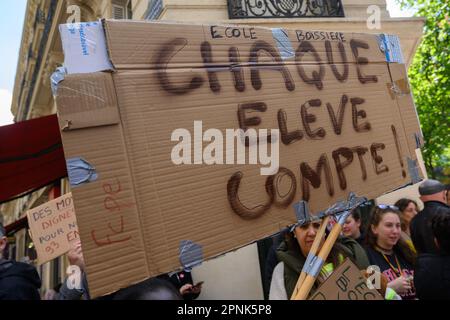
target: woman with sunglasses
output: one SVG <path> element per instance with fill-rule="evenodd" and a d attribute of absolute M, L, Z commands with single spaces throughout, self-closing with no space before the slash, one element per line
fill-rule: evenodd
<path fill-rule="evenodd" d="M 397 206 L 379 205 L 373 211 L 368 225 L 368 229 L 366 235 L 366 250 L 370 263 L 379 267 L 381 272 L 388 278 L 388 287 L 392 289 L 404 299 L 415 299 L 416 295 L 413 283 L 414 266 L 416 255 L 401 237 L 401 231 L 400 212 Z"/>

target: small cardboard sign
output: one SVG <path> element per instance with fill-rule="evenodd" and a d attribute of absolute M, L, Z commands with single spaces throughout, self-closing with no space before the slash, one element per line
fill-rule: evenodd
<path fill-rule="evenodd" d="M 350 259 L 346 259 L 342 265 L 337 268 L 335 272 L 326 280 L 312 296 L 309 300 L 383 300 L 383 299 L 379 292 L 375 289 L 368 289 L 366 279 L 358 269 L 356 265 L 351 262 Z"/>
<path fill-rule="evenodd" d="M 70 248 L 70 243 L 79 238 L 79 234 L 76 219 L 74 207 L 71 193 L 53 200 L 31 210 L 27 211 L 27 216 L 31 233 L 38 257 L 38 264 L 40 265 L 60 256 L 68 252 Z"/>

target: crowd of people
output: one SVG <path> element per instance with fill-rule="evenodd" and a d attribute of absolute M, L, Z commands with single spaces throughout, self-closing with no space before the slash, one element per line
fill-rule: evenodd
<path fill-rule="evenodd" d="M 378 204 L 373 209 L 364 229 L 362 229 L 362 217 L 355 209 L 344 223 L 341 235 L 333 246 L 327 259 L 324 263 L 311 292 L 320 286 L 347 257 L 364 273 L 370 265 L 379 267 L 382 286 L 379 290 L 386 300 L 433 299 L 450 299 L 450 200 L 449 187 L 435 180 L 428 180 L 419 185 L 419 192 L 424 208 L 420 211 L 417 203 L 410 199 L 400 199 L 393 205 Z M 269 299 L 280 300 L 290 299 L 321 224 L 320 220 L 298 224 L 289 230 L 269 254 L 270 260 L 270 288 Z M 191 273 L 187 271 L 183 271 L 159 276 L 129 287 L 101 299 L 120 300 L 195 300 L 201 293 L 202 283 L 194 284 Z M 41 282 L 35 268 L 28 264 L 3 259 L 7 246 L 6 230 L 0 225 L 0 300 L 36 300 L 41 299 L 39 290 Z M 79 241 L 74 243 L 68 254 L 69 263 L 82 271 L 80 285 L 75 288 L 66 281 L 44 295 L 45 300 L 90 300 L 90 296 L 81 245 Z M 319 248 L 325 243 L 326 234 L 321 240 Z"/>
<path fill-rule="evenodd" d="M 342 237 L 337 240 L 322 268 L 311 292 L 327 279 L 334 269 L 348 257 L 363 271 L 369 266 L 377 266 L 381 272 L 382 282 L 386 282 L 386 287 L 379 290 L 387 300 L 432 299 L 450 299 L 450 257 L 449 253 L 450 233 L 450 222 L 449 191 L 447 186 L 435 180 L 427 180 L 419 186 L 420 198 L 425 207 L 420 213 L 417 203 L 410 199 L 400 199 L 393 205 L 379 204 L 372 209 L 365 231 L 361 229 L 362 222 L 360 214 L 356 210 L 352 212 L 343 225 Z M 278 264 L 273 270 L 270 286 L 269 299 L 289 299 L 291 296 L 320 226 L 320 221 L 298 225 L 291 231 L 286 233 L 284 239 L 276 250 Z M 325 235 L 319 247 L 324 244 Z"/>

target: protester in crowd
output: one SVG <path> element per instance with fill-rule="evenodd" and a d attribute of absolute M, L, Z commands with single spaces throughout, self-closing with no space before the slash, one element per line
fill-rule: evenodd
<path fill-rule="evenodd" d="M 192 300 L 197 299 L 201 292 L 202 286 L 202 282 L 194 285 L 194 284 L 191 272 L 187 271 L 182 271 L 180 272 L 175 272 L 160 276 L 159 278 L 165 280 L 170 281 L 179 292 L 184 300 Z"/>
<path fill-rule="evenodd" d="M 424 209 L 420 212 L 412 219 L 410 224 L 411 238 L 415 248 L 419 254 L 424 253 L 438 254 L 438 250 L 434 242 L 434 237 L 431 228 L 431 221 L 436 211 L 440 208 L 449 208 L 446 197 L 447 191 L 445 185 L 436 180 L 427 180 L 420 185 L 419 188 L 420 198 L 424 204 Z"/>
<path fill-rule="evenodd" d="M 59 283 L 58 285 L 51 289 L 48 289 L 45 293 L 43 297 L 43 300 L 57 300 L 57 295 L 59 292 L 62 285 L 62 283 Z"/>
<path fill-rule="evenodd" d="M 184 300 L 178 289 L 175 288 L 173 284 L 169 281 L 164 279 L 158 278 L 152 278 L 137 284 L 121 290 L 117 292 L 114 296 L 113 300 Z"/>
<path fill-rule="evenodd" d="M 379 285 L 381 285 L 377 288 L 376 288 L 379 293 L 386 299 L 384 300 L 402 300 L 401 296 L 397 294 L 394 290 L 388 287 L 388 283 L 389 283 L 388 279 L 384 274 L 380 273 L 380 279 Z M 366 270 L 361 270 L 362 275 L 369 281 L 374 280 L 371 278 L 373 275 L 373 270 L 371 274 Z M 375 286 L 375 283 L 371 283 L 374 284 Z"/>
<path fill-rule="evenodd" d="M 389 279 L 388 287 L 392 289 L 404 299 L 415 299 L 416 297 L 413 282 L 415 254 L 407 244 L 401 238 L 401 231 L 400 212 L 396 206 L 378 205 L 374 209 L 371 215 L 366 235 L 366 251 L 371 265 L 375 265 L 379 267 L 381 272 Z"/>
<path fill-rule="evenodd" d="M 57 300 L 90 300 L 90 296 L 88 286 L 85 270 L 85 264 L 80 239 L 71 243 L 71 248 L 67 255 L 70 265 L 74 267 L 74 274 L 68 277 L 63 283 L 60 288 L 58 293 L 55 294 L 54 299 Z"/>
<path fill-rule="evenodd" d="M 264 265 L 264 282 L 263 287 L 265 291 L 264 294 L 268 298 L 274 269 L 278 263 L 277 252 L 278 247 L 285 238 L 288 231 L 289 233 L 289 228 L 285 228 L 271 238 L 272 242 L 272 246 L 268 250 L 266 259 Z"/>
<path fill-rule="evenodd" d="M 408 244 L 413 251 L 415 250 L 413 243 L 411 239 L 410 228 L 410 223 L 412 219 L 416 216 L 419 210 L 417 203 L 413 200 L 405 198 L 402 198 L 397 201 L 394 206 L 398 207 L 400 211 L 401 229 L 402 231 L 401 236 L 404 241 Z"/>
<path fill-rule="evenodd" d="M 438 254 L 433 254 L 425 253 L 420 255 L 417 259 L 414 281 L 417 292 L 418 299 L 440 300 L 445 299 L 450 301 L 450 209 L 442 206 L 437 209 L 432 219 L 432 232 L 435 239 L 435 243 L 438 249 Z"/>
<path fill-rule="evenodd" d="M 313 222 L 293 228 L 292 232 L 286 233 L 286 238 L 280 245 L 277 251 L 277 257 L 279 262 L 273 272 L 271 286 L 269 295 L 269 299 L 274 300 L 285 300 L 290 299 L 302 270 L 304 264 L 320 226 L 320 222 Z M 355 240 L 343 237 L 338 240 L 333 247 L 329 255 L 311 292 L 327 279 L 335 269 L 339 265 L 348 257 L 352 259 L 360 269 L 366 269 L 369 265 L 367 257 L 363 249 Z M 321 241 L 320 249 L 325 241 L 325 236 Z"/>
<path fill-rule="evenodd" d="M 351 238 L 355 240 L 361 245 L 363 244 L 364 238 L 364 237 L 361 231 L 361 217 L 360 213 L 356 210 L 354 210 L 350 215 L 345 222 L 343 226 L 342 232 L 344 236 Z"/>
<path fill-rule="evenodd" d="M 39 290 L 41 286 L 41 281 L 35 268 L 28 264 L 6 260 L 3 255 L 7 246 L 6 232 L 2 224 L 0 224 L 0 300 L 40 300 Z"/>
<path fill-rule="evenodd" d="M 447 203 L 446 203 L 449 207 L 450 205 L 450 186 L 448 183 L 446 186 L 446 193 Z"/>
<path fill-rule="evenodd" d="M 403 232 L 409 236 L 410 236 L 410 223 L 412 219 L 416 216 L 419 211 L 419 208 L 416 202 L 413 200 L 405 198 L 402 198 L 397 201 L 394 205 L 395 206 L 400 210 L 401 226 L 402 232 Z"/>

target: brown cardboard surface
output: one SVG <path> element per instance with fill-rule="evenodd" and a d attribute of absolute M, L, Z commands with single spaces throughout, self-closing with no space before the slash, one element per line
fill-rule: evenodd
<path fill-rule="evenodd" d="M 165 63 L 159 53 L 174 55 L 170 62 L 170 67 L 176 68 L 185 67 L 203 67 L 202 53 L 206 47 L 201 45 L 206 42 L 211 47 L 212 55 L 211 65 L 230 67 L 230 47 L 238 48 L 238 65 L 250 65 L 251 51 L 261 47 L 269 48 L 267 44 L 277 49 L 277 42 L 274 37 L 271 29 L 251 26 L 193 25 L 166 23 L 153 23 L 129 21 L 104 21 L 111 61 L 117 69 L 129 68 L 143 69 L 154 68 Z M 386 61 L 384 52 L 372 49 L 379 48 L 377 36 L 359 33 L 346 33 L 331 31 L 289 30 L 285 30 L 289 38 L 294 51 L 300 50 L 302 43 L 307 42 L 312 45 L 321 62 L 328 63 L 326 44 L 328 40 L 331 49 L 333 62 L 337 64 L 345 62 L 356 62 L 358 58 L 366 58 L 372 63 L 382 63 Z M 303 57 L 298 59 L 288 59 L 287 63 L 317 64 L 316 57 L 312 54 L 307 54 Z M 259 62 L 273 62 L 265 52 L 259 56 Z M 344 56 L 338 51 L 341 44 L 343 48 Z M 360 46 L 367 46 L 373 50 L 366 50 Z M 353 55 L 352 44 L 358 56 Z"/>
<path fill-rule="evenodd" d="M 58 117 L 61 130 L 77 129 L 96 126 L 100 126 L 119 123 L 119 118 L 116 99 L 114 92 L 114 88 L 111 76 L 106 73 L 97 73 L 93 74 L 74 75 L 64 81 L 58 88 L 59 100 Z"/>
<path fill-rule="evenodd" d="M 403 64 L 390 64 L 389 68 L 392 79 L 392 82 L 396 84 L 397 91 L 395 95 L 396 99 L 401 115 L 402 122 L 404 127 L 405 137 L 407 137 L 409 152 L 414 155 L 411 159 L 417 159 L 414 150 L 418 148 L 415 138 L 415 134 L 417 134 L 420 140 L 421 145 L 423 145 L 423 137 L 419 122 L 417 111 L 414 104 L 413 98 L 411 94 L 409 82 L 407 75 L 407 70 Z"/>
<path fill-rule="evenodd" d="M 40 265 L 60 256 L 68 252 L 70 248 L 70 243 L 79 238 L 77 223 L 73 203 L 72 196 L 70 193 L 41 205 L 26 212 L 31 233 L 38 258 L 38 264 Z"/>
<path fill-rule="evenodd" d="M 73 193 L 92 294 L 96 296 L 111 292 L 149 277 L 180 268 L 179 247 L 182 240 L 190 240 L 202 246 L 204 259 L 209 259 L 274 233 L 296 220 L 292 205 L 302 199 L 308 200 L 313 212 L 324 209 L 354 190 L 358 195 L 374 198 L 411 181 L 405 168 L 406 157 L 415 158 L 414 151 L 409 148 L 410 135 L 405 127 L 402 106 L 408 106 L 407 100 L 400 104 L 397 97 L 391 98 L 387 83 L 392 83 L 390 67 L 385 61 L 375 35 L 343 34 L 345 41 L 329 41 L 338 48 L 340 42 L 347 58 L 345 65 L 338 51 L 334 48 L 335 66 L 328 63 L 324 41 L 312 41 L 319 58 L 308 52 L 300 59 L 282 59 L 270 29 L 253 28 L 246 31 L 250 38 L 212 38 L 211 26 L 105 21 L 110 57 L 117 71 L 113 74 L 68 75 L 57 95 L 57 105 L 66 122 L 80 115 L 78 111 L 93 108 L 83 90 L 77 90 L 84 79 L 94 79 L 103 90 L 97 90 L 95 101 L 116 102 L 116 112 L 111 108 L 103 108 L 107 120 L 102 123 L 88 113 L 78 118 L 81 126 L 67 128 L 62 134 L 67 159 L 82 157 L 94 167 L 98 176 L 97 181 L 74 188 Z M 284 118 L 289 132 L 300 130 L 303 137 L 288 144 L 280 143 L 280 172 L 273 177 L 260 175 L 261 165 L 238 164 L 194 165 L 175 165 L 171 159 L 172 150 L 179 143 L 170 140 L 175 129 L 187 129 L 194 145 L 194 121 L 202 121 L 203 130 L 218 129 L 225 136 L 226 129 L 252 128 L 259 129 L 279 129 Z M 298 42 L 295 31 L 288 31 L 294 51 L 301 45 L 310 48 L 311 43 Z M 236 52 L 234 48 L 238 48 L 241 64 L 228 61 L 230 52 Z M 205 66 L 202 59 L 210 51 L 204 42 L 209 42 L 213 61 Z M 350 42 L 357 39 L 359 59 L 355 58 Z M 303 178 L 317 170 L 320 180 Z M 324 75 L 322 81 L 307 80 L 319 73 Z M 314 107 L 306 102 L 319 99 L 321 104 Z M 243 109 L 258 102 L 260 109 Z M 218 27 L 215 32 L 228 32 L 222 27 Z M 225 141 L 222 160 L 226 157 Z M 203 150 L 210 144 L 203 141 Z"/>
<path fill-rule="evenodd" d="M 311 296 L 310 300 L 384 300 L 378 291 L 374 289 L 369 289 L 367 286 L 366 279 L 358 269 L 356 265 L 348 259 L 331 274 L 331 275 Z"/>
<path fill-rule="evenodd" d="M 419 168 L 420 166 L 421 173 L 424 179 L 428 179 L 428 177 L 425 164 L 424 162 L 422 153 L 420 148 L 417 148 L 415 151 L 417 160 L 418 162 Z"/>

